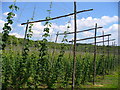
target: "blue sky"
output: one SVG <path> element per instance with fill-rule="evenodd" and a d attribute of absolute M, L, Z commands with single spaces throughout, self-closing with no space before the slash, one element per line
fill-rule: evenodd
<path fill-rule="evenodd" d="M 100 30 L 99 29 L 97 35 L 101 35 L 101 33 L 104 29 L 105 33 L 105 34 L 112 33 L 111 39 L 113 38 L 117 39 L 118 38 L 116 35 L 118 31 L 117 30 L 118 21 L 117 23 L 118 11 L 118 3 L 116 2 L 77 2 L 77 11 L 81 10 L 90 9 L 95 9 L 92 11 L 86 12 L 78 14 L 77 17 L 78 30 L 86 29 L 94 27 L 95 23 L 98 23 L 98 26 L 103 26 L 104 28 Z M 34 20 L 38 20 L 43 19 L 48 16 L 48 12 L 45 10 L 49 10 L 50 4 L 50 2 L 17 2 L 16 4 L 20 9 L 19 11 L 15 12 L 16 16 L 14 19 L 13 30 L 11 33 L 11 35 L 16 35 L 16 37 L 23 37 L 24 33 L 24 30 L 25 26 L 20 26 L 21 23 L 25 22 L 32 17 L 33 13 L 34 7 L 36 7 L 34 16 Z M 67 31 L 73 31 L 73 17 L 66 17 L 61 19 L 50 21 L 53 23 L 53 27 L 51 29 L 51 33 L 50 31 L 51 36 L 49 39 L 49 40 L 54 41 L 55 35 L 57 31 L 62 32 L 66 31 L 67 30 L 66 25 L 68 25 L 68 23 L 66 22 L 70 21 L 69 25 L 71 25 L 71 29 Z M 52 8 L 51 17 L 54 17 L 67 14 L 73 12 L 73 2 L 53 2 L 52 4 Z M 33 27 L 34 33 L 34 34 L 32 38 L 34 40 L 41 40 L 43 26 L 44 22 L 42 23 L 35 24 L 34 29 Z M 8 7 L 9 6 L 13 3 L 11 2 L 2 2 L 2 21 L 6 21 L 6 13 L 10 11 Z M 77 37 L 78 39 L 87 37 L 92 36 L 94 32 L 92 30 L 91 32 L 87 32 L 79 34 L 77 34 Z M 73 37 L 73 35 L 68 35 L 68 40 L 71 40 Z M 81 43 L 88 42 L 93 42 L 93 40 L 87 40 L 89 41 L 84 41 Z M 62 35 L 61 37 L 60 35 L 58 42 L 61 42 Z M 99 38 L 98 40 L 100 40 Z"/>

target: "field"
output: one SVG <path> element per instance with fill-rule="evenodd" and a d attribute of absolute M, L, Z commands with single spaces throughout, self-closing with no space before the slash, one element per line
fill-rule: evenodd
<path fill-rule="evenodd" d="M 65 45 L 63 44 L 61 49 L 56 50 L 56 49 L 47 50 L 48 53 L 42 57 L 41 54 L 45 54 L 41 52 L 40 53 L 39 49 L 31 48 L 30 51 L 26 52 L 26 54 L 23 53 L 25 52 L 15 50 L 12 46 L 6 49 L 2 55 L 3 61 L 2 59 L 3 65 L 2 64 L 3 70 L 2 75 L 3 83 L 3 88 L 7 87 L 8 88 L 53 88 L 71 88 L 72 82 L 72 76 L 73 64 L 73 60 L 72 51 L 65 51 L 64 49 Z M 76 75 L 75 88 L 84 88 L 88 86 L 83 86 L 87 83 L 91 83 L 92 85 L 93 77 L 93 53 L 83 52 L 77 52 L 77 56 L 76 71 Z M 105 54 L 97 54 L 96 67 L 96 78 L 102 77 L 101 78 L 100 80 L 105 79 L 105 80 L 110 77 L 112 78 L 111 72 L 115 71 L 117 72 L 118 63 L 117 59 L 117 55 L 111 54 L 110 53 L 109 60 L 107 53 Z M 117 86 L 115 82 L 115 84 L 115 89 Z M 106 81 L 106 83 L 109 82 L 111 81 Z M 96 80 L 96 84 L 98 83 Z M 108 86 L 104 87 L 107 88 L 107 87 Z M 53 50 L 54 50 L 54 54 L 53 51 Z M 106 76 L 107 74 L 107 78 Z"/>

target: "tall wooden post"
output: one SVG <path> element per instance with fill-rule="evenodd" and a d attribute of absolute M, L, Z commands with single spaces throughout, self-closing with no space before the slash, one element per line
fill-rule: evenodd
<path fill-rule="evenodd" d="M 27 34 L 28 24 L 29 20 L 27 20 L 27 23 L 25 32 L 24 41 L 26 38 Z"/>
<path fill-rule="evenodd" d="M 108 63 L 109 61 L 109 35 L 108 38 L 108 51 L 107 49 L 108 53 Z M 109 65 L 108 72 L 110 71 L 110 67 Z"/>
<path fill-rule="evenodd" d="M 29 20 L 27 20 L 27 23 L 25 31 L 24 39 L 23 46 L 24 44 L 23 48 L 23 50 L 26 42 L 27 33 L 28 27 L 29 22 L 28 24 Z"/>
<path fill-rule="evenodd" d="M 95 83 L 96 71 L 96 40 L 97 28 L 97 24 L 96 22 L 95 29 L 95 36 L 94 40 L 95 44 L 94 47 L 94 57 L 93 66 L 94 64 L 93 69 L 93 86 Z"/>
<path fill-rule="evenodd" d="M 104 30 L 103 32 L 103 63 L 102 61 L 103 69 L 103 80 L 104 78 L 105 71 L 104 68 L 105 68 L 104 65 L 104 45 L 105 47 L 104 42 Z"/>
<path fill-rule="evenodd" d="M 59 30 L 56 35 L 55 44 L 57 41 L 59 33 Z"/>
<path fill-rule="evenodd" d="M 76 16 L 76 1 L 74 1 L 74 41 L 73 54 L 73 70 L 72 83 L 72 90 L 74 90 L 75 82 L 75 78 L 76 64 L 76 33 L 77 29 Z"/>
<path fill-rule="evenodd" d="M 117 62 L 118 60 L 116 60 L 117 59 L 115 54 L 116 54 L 116 46 L 115 46 L 115 42 L 113 43 L 113 48 L 114 48 L 114 67 L 116 67 L 118 62 Z M 113 69 L 116 70 L 116 68 Z M 118 53 L 119 54 L 119 53 Z M 118 56 L 119 56 L 119 55 Z"/>
<path fill-rule="evenodd" d="M 73 44 L 73 42 L 71 42 L 70 49 L 69 58 L 69 60 L 72 54 L 72 52 L 73 48 L 72 50 Z M 72 39 L 72 41 L 73 41 L 73 40 Z"/>
<path fill-rule="evenodd" d="M 54 54 L 56 50 L 56 45 L 55 47 L 54 45 L 55 48 L 53 48 L 52 57 L 52 61 L 54 58 Z M 56 43 L 58 39 L 59 31 L 58 31 L 56 35 L 55 43 Z"/>

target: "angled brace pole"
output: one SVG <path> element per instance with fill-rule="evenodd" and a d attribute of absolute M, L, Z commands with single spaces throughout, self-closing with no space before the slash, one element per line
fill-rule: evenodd
<path fill-rule="evenodd" d="M 110 39 L 109 41 L 114 41 L 116 39 Z M 103 41 L 99 41 L 100 42 L 96 42 L 97 43 L 103 43 Z M 107 41 L 109 40 L 105 40 L 104 42 L 109 42 Z M 94 43 L 88 43 L 91 44 L 95 44 L 95 42 Z"/>
<path fill-rule="evenodd" d="M 89 37 L 87 38 L 75 40 L 77 41 L 81 41 L 90 39 L 94 39 L 95 37 Z M 97 38 L 106 37 L 107 36 L 111 36 L 111 34 L 105 34 L 107 35 L 96 36 L 96 39 Z M 74 40 L 70 41 L 68 42 L 73 42 Z"/>
<path fill-rule="evenodd" d="M 33 23 L 46 21 L 57 19 L 64 17 L 70 16 L 75 14 L 75 13 L 71 13 L 66 15 L 56 17 L 50 18 L 52 19 L 47 19 L 35 21 L 29 22 L 28 23 Z M 76 12 L 77 13 L 76 14 L 89 11 L 92 11 L 94 9 L 87 9 L 89 10 L 84 10 Z M 24 25 L 27 24 L 27 23 L 23 23 L 20 25 Z"/>
<path fill-rule="evenodd" d="M 78 33 L 88 31 L 94 30 L 96 28 L 91 28 L 89 29 L 88 29 L 80 31 L 76 31 L 77 34 Z M 76 33 L 74 32 L 70 32 L 66 33 L 67 34 L 71 34 Z M 64 35 L 65 33 L 59 33 L 59 35 Z M 97 29 L 104 28 L 102 27 L 97 27 Z"/>

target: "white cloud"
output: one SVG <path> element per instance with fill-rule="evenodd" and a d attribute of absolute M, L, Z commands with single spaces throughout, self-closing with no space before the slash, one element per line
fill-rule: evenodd
<path fill-rule="evenodd" d="M 90 28 L 95 26 L 95 23 L 99 24 L 97 25 L 99 26 L 103 26 L 107 25 L 111 23 L 117 22 L 118 20 L 118 16 L 108 17 L 110 16 L 104 16 L 100 18 L 94 18 L 90 17 L 79 19 L 78 18 L 77 23 L 78 29 L 86 28 Z M 73 19 L 72 22 L 74 22 Z"/>
<path fill-rule="evenodd" d="M 92 32 L 83 32 L 83 36 L 87 37 L 91 37 L 95 34 Z"/>
<path fill-rule="evenodd" d="M 34 23 L 33 28 L 32 26 L 33 36 L 36 37 L 41 37 L 42 36 L 44 32 L 43 31 L 45 27 L 44 24 L 43 26 L 41 22 L 38 23 Z M 49 33 L 52 34 L 54 33 L 53 27 L 50 27 Z"/>
<path fill-rule="evenodd" d="M 3 29 L 2 29 L 4 25 L 5 21 L 1 20 L 0 21 L 0 33 L 1 33 Z"/>
<path fill-rule="evenodd" d="M 33 35 L 34 37 L 38 37 L 42 36 L 44 27 L 41 23 L 41 22 L 37 23 L 34 23 L 33 28 L 32 26 Z"/>
<path fill-rule="evenodd" d="M 25 25 L 18 24 L 17 26 L 20 27 L 25 27 Z"/>
<path fill-rule="evenodd" d="M 7 23 L 5 21 L 0 19 L 0 33 L 2 33 L 3 29 L 2 28 L 4 27 L 4 23 Z M 10 33 L 10 35 L 14 35 L 19 38 L 23 38 L 23 36 L 18 34 L 19 33 Z M 14 28 L 10 25 L 12 29 Z"/>
<path fill-rule="evenodd" d="M 3 30 L 4 25 L 6 22 L 5 21 L 0 19 L 0 34 Z M 8 26 L 9 26 L 13 29 L 12 25 L 9 24 Z"/>
<path fill-rule="evenodd" d="M 10 12 L 7 12 L 3 13 L 4 16 L 8 16 L 6 15 Z"/>
<path fill-rule="evenodd" d="M 23 38 L 24 36 L 17 33 L 11 33 L 8 35 L 13 35 L 18 38 Z"/>

